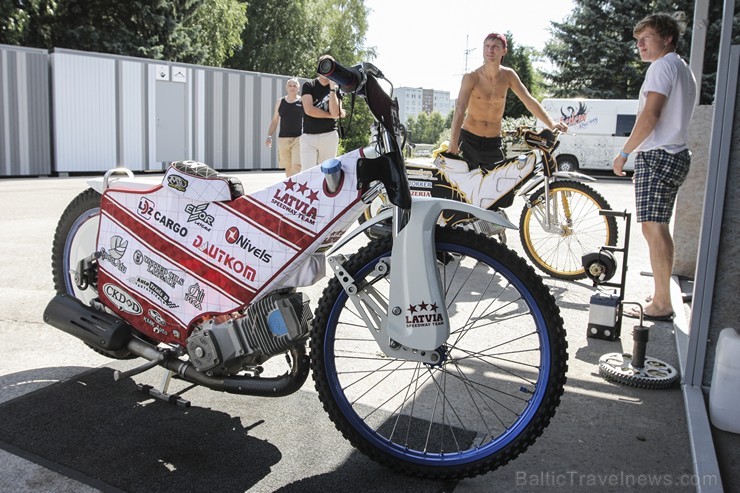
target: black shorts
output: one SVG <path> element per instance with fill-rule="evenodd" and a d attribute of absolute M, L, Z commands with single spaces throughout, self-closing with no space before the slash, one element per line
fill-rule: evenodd
<path fill-rule="evenodd" d="M 459 148 L 463 158 L 467 161 L 470 169 L 480 168 L 491 169 L 504 159 L 504 153 L 502 147 L 502 141 L 501 137 L 494 137 L 490 138 L 482 137 L 476 135 L 461 128 L 460 133 L 460 143 Z"/>
<path fill-rule="evenodd" d="M 643 222 L 670 223 L 678 190 L 685 180 L 690 166 L 690 154 L 687 149 L 672 155 L 662 148 L 638 153 L 636 157 L 634 175 L 637 222 Z"/>

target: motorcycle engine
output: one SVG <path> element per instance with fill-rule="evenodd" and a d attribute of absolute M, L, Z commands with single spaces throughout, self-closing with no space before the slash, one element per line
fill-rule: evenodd
<path fill-rule="evenodd" d="M 187 342 L 187 350 L 190 360 L 197 370 L 211 374 L 231 374 L 249 366 L 259 365 L 276 354 L 282 353 L 294 346 L 305 341 L 313 316 L 310 309 L 308 296 L 291 290 L 287 292 L 275 292 L 249 306 L 243 316 L 219 324 L 207 323 L 193 331 Z"/>

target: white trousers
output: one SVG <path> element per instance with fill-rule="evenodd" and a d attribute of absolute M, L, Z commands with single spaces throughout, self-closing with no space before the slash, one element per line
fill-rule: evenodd
<path fill-rule="evenodd" d="M 337 131 L 332 131 L 321 134 L 301 134 L 300 142 L 301 169 L 304 171 L 321 163 L 328 159 L 335 158 L 339 141 L 339 136 Z"/>

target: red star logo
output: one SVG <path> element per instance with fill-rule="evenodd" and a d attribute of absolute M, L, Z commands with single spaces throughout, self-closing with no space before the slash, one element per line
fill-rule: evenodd
<path fill-rule="evenodd" d="M 421 310 L 422 311 L 426 311 L 428 306 L 423 300 L 419 306 L 419 307 Z"/>
<path fill-rule="evenodd" d="M 435 302 L 435 304 L 432 304 L 430 309 L 432 310 L 430 311 L 436 312 L 438 308 L 438 307 Z"/>
<path fill-rule="evenodd" d="M 298 192 L 302 193 L 305 195 L 306 190 L 309 190 L 308 186 L 307 188 L 307 183 L 301 183 L 299 186 Z"/>
<path fill-rule="evenodd" d="M 294 190 L 294 186 L 297 184 L 293 180 L 289 178 L 288 181 L 284 182 L 284 184 L 286 188 L 286 190 Z"/>
<path fill-rule="evenodd" d="M 312 190 L 310 194 L 309 193 L 308 198 L 312 204 L 313 200 L 314 201 L 318 200 L 318 192 Z"/>
<path fill-rule="evenodd" d="M 415 313 L 417 310 L 415 305 L 410 305 L 408 309 L 409 312 L 411 313 Z"/>

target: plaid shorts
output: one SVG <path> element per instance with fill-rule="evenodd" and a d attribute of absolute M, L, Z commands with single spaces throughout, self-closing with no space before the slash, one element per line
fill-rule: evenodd
<path fill-rule="evenodd" d="M 669 223 L 672 216 L 678 189 L 684 182 L 688 173 L 690 165 L 690 153 L 687 149 L 674 154 L 661 149 L 656 149 L 648 151 L 640 152 L 636 155 L 634 176 L 637 222 L 646 222 Z"/>

